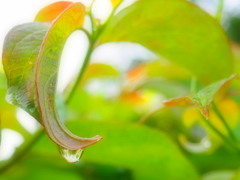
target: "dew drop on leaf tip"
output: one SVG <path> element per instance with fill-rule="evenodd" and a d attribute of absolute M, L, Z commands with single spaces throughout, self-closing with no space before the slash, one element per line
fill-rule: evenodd
<path fill-rule="evenodd" d="M 62 156 L 67 162 L 71 163 L 75 163 L 79 161 L 81 157 L 84 150 L 82 149 L 75 150 L 71 150 L 65 149 L 59 146 L 59 150 Z"/>

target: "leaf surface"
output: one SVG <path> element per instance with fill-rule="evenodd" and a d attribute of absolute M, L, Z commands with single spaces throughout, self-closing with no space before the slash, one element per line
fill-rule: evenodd
<path fill-rule="evenodd" d="M 193 180 L 198 180 L 199 176 L 195 169 L 179 149 L 166 134 L 158 130 L 152 129 L 142 125 L 138 125 L 116 121 L 108 122 L 92 120 L 84 120 L 80 121 L 76 120 L 67 120 L 67 126 L 75 133 L 81 132 L 78 130 L 82 128 L 81 135 L 82 133 L 86 136 L 90 136 L 96 132 L 101 134 L 104 138 L 104 141 L 99 142 L 93 148 L 89 147 L 83 155 L 81 161 L 107 165 L 115 166 L 120 168 L 129 169 L 135 180 L 157 179 L 170 180 L 186 180 L 186 178 Z M 34 154 L 48 154 L 51 153 L 55 158 L 55 150 L 47 138 L 42 138 L 33 149 Z"/>
<path fill-rule="evenodd" d="M 40 11 L 36 19 L 45 21 L 55 19 L 51 22 L 35 22 L 21 25 L 15 27 L 10 31 L 5 40 L 3 55 L 3 62 L 4 68 L 8 81 L 8 95 L 7 95 L 9 102 L 22 108 L 36 118 L 44 127 L 49 137 L 57 144 L 69 150 L 76 150 L 95 143 L 101 139 L 100 135 L 92 138 L 81 138 L 74 135 L 64 126 L 57 112 L 56 103 L 56 90 L 59 65 L 62 51 L 65 43 L 69 35 L 74 31 L 82 27 L 85 13 L 84 6 L 80 3 L 71 3 L 65 7 L 57 17 L 55 12 L 51 18 L 44 16 L 46 10 Z M 55 7 L 56 4 L 52 4 L 46 8 Z"/>
<path fill-rule="evenodd" d="M 197 92 L 198 93 L 193 93 L 192 95 L 175 98 L 169 100 L 164 102 L 164 105 L 167 106 L 177 106 L 182 105 L 186 106 L 191 105 L 197 105 L 199 108 L 202 114 L 208 119 L 209 117 L 209 107 L 211 103 L 212 103 L 215 96 L 229 86 L 229 85 L 233 79 L 237 78 L 237 76 L 235 75 L 230 76 L 230 77 L 220 81 L 218 81 L 212 84 Z"/>
<path fill-rule="evenodd" d="M 121 3 L 123 1 L 121 0 L 111 0 L 112 6 L 115 7 Z"/>
<path fill-rule="evenodd" d="M 187 69 L 205 83 L 210 83 L 227 77 L 232 74 L 233 67 L 232 56 L 227 38 L 220 24 L 214 19 L 212 17 L 196 6 L 184 0 L 172 0 L 168 1 L 164 0 L 140 0 L 126 8 L 112 18 L 101 37 L 101 43 L 113 41 L 129 41 L 141 44 L 163 57 Z"/>
<path fill-rule="evenodd" d="M 93 122 L 89 121 L 83 122 L 75 121 L 69 121 L 69 126 L 73 131 L 77 132 L 78 127 L 85 127 L 85 131 L 86 135 L 90 135 L 95 131 L 102 134 L 104 138 L 104 141 L 100 142 L 93 148 L 89 148 L 87 153 L 83 156 L 82 160 L 85 161 L 114 165 L 130 169 L 133 173 L 134 179 L 138 180 L 153 179 L 173 180 L 171 179 L 185 180 L 187 176 L 190 179 L 198 179 L 198 175 L 194 169 L 179 150 L 167 136 L 163 133 L 143 126 L 126 124 L 105 122 Z"/>

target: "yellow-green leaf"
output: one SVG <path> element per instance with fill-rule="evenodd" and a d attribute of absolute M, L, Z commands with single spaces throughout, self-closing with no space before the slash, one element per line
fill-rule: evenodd
<path fill-rule="evenodd" d="M 227 77 L 232 73 L 233 67 L 232 56 L 228 42 L 228 40 L 220 24 L 203 10 L 185 0 L 140 0 L 123 10 L 111 19 L 101 37 L 101 43 L 112 41 L 129 41 L 139 43 L 143 45 L 161 56 L 187 69 L 205 83 L 210 83 Z"/>
<path fill-rule="evenodd" d="M 112 6 L 115 7 L 121 3 L 123 1 L 121 0 L 111 0 Z"/>

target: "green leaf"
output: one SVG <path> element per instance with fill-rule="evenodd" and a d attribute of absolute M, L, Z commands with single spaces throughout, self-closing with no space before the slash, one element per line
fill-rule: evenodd
<path fill-rule="evenodd" d="M 158 131 L 139 125 L 123 124 L 115 122 L 83 121 L 69 121 L 68 125 L 71 130 L 78 132 L 80 126 L 86 135 L 90 135 L 94 132 L 102 133 L 104 140 L 99 143 L 93 148 L 89 148 L 83 156 L 81 160 L 85 161 L 106 164 L 127 168 L 133 171 L 133 175 L 136 180 L 156 179 L 173 180 L 173 179 L 184 180 L 187 178 L 193 180 L 198 179 L 198 176 L 195 170 L 169 138 L 164 134 Z"/>
<path fill-rule="evenodd" d="M 186 178 L 193 180 L 198 180 L 199 178 L 195 169 L 183 155 L 175 144 L 171 141 L 169 137 L 160 131 L 155 130 L 141 125 L 136 125 L 128 123 L 121 123 L 117 121 L 109 122 L 110 121 L 105 122 L 97 120 L 85 120 L 81 121 L 77 120 L 68 120 L 67 125 L 72 131 L 77 133 L 80 132 L 86 136 L 90 136 L 96 132 L 101 133 L 103 136 L 104 140 L 96 144 L 94 147 L 86 149 L 81 159 L 82 162 L 109 165 L 130 170 L 134 180 L 158 179 L 169 180 L 186 180 Z M 47 157 L 56 157 L 56 150 L 47 138 L 43 137 L 33 148 L 32 154 L 48 154 Z"/>
<path fill-rule="evenodd" d="M 123 0 L 111 0 L 111 1 L 113 8 L 119 5 Z"/>
<path fill-rule="evenodd" d="M 203 176 L 203 180 L 232 180 L 233 174 L 234 174 L 233 171 L 229 170 L 224 170 L 220 171 L 210 172 Z"/>
<path fill-rule="evenodd" d="M 234 174 L 232 178 L 229 180 L 239 180 L 240 178 L 240 169 L 238 169 Z"/>
<path fill-rule="evenodd" d="M 87 67 L 86 74 L 85 72 L 82 82 L 83 80 L 83 84 L 92 79 L 97 78 L 115 78 L 119 77 L 119 73 L 120 74 L 118 70 L 111 66 L 106 64 L 96 63 L 89 65 L 88 69 Z"/>
<path fill-rule="evenodd" d="M 229 77 L 229 78 L 219 81 L 216 82 L 193 94 L 192 95 L 175 98 L 165 101 L 164 104 L 166 106 L 191 105 L 197 105 L 199 108 L 202 114 L 208 119 L 209 115 L 209 107 L 213 100 L 215 96 L 229 86 L 229 85 L 233 79 L 237 78 L 236 74 Z"/>
<path fill-rule="evenodd" d="M 71 165 L 64 162 L 59 159 L 55 158 L 54 156 L 52 157 L 47 156 L 47 154 L 37 154 L 31 155 L 31 154 L 27 156 L 29 157 L 21 161 L 16 162 L 15 166 L 13 166 L 6 171 L 2 173 L 1 174 L 1 180 L 18 180 L 16 179 L 23 180 L 41 180 L 46 179 L 51 180 L 49 179 L 66 180 L 84 180 L 74 166 Z"/>
<path fill-rule="evenodd" d="M 140 0 L 129 7 L 123 10 L 110 20 L 101 37 L 101 43 L 112 41 L 129 41 L 139 43 L 143 45 L 161 56 L 187 69 L 205 83 L 210 83 L 225 78 L 231 74 L 233 69 L 232 55 L 230 49 L 227 38 L 220 24 L 201 9 L 194 5 L 184 0 L 173 0 L 169 1 L 161 0 Z"/>
<path fill-rule="evenodd" d="M 175 81 L 171 81 L 161 78 L 150 78 L 148 79 L 140 85 L 139 89 L 149 89 L 155 91 L 160 94 L 165 96 L 166 98 L 170 98 L 178 96 L 187 94 L 188 92 L 187 88 L 183 85 L 180 83 Z"/>
<path fill-rule="evenodd" d="M 202 107 L 206 107 L 210 105 L 213 100 L 214 96 L 220 91 L 226 87 L 231 83 L 231 81 L 237 77 L 236 75 L 233 75 L 228 78 L 214 83 L 206 87 L 195 94 L 194 94 L 190 97 L 195 101 Z"/>
<path fill-rule="evenodd" d="M 29 137 L 29 132 L 24 129 L 23 127 L 16 118 L 16 107 L 11 105 L 10 104 L 6 102 L 5 98 L 7 86 L 6 85 L 6 80 L 5 76 L 3 72 L 0 72 L 0 129 L 4 129 L 6 128 L 14 130 L 20 133 L 26 138 Z"/>
<path fill-rule="evenodd" d="M 8 82 L 8 101 L 24 109 L 38 120 L 44 127 L 49 137 L 57 144 L 69 150 L 76 150 L 95 143 L 99 141 L 102 137 L 98 136 L 91 138 L 81 138 L 70 133 L 60 120 L 57 111 L 55 99 L 56 95 L 56 86 L 61 53 L 67 38 L 72 32 L 82 27 L 85 11 L 84 6 L 80 3 L 70 3 L 58 16 L 54 15 L 50 20 L 54 19 L 51 23 L 37 22 L 29 23 L 14 27 L 7 36 L 5 40 L 3 54 L 3 64 Z M 62 2 L 58 2 L 47 7 L 47 9 L 53 7 Z M 41 11 L 36 18 L 41 17 Z M 44 16 L 44 10 L 43 12 L 43 17 L 48 18 Z"/>

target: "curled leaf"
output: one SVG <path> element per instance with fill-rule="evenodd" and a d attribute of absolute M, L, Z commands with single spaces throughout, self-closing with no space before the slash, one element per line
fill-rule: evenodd
<path fill-rule="evenodd" d="M 41 21 L 53 21 L 51 22 L 36 22 L 20 25 L 15 27 L 10 31 L 5 40 L 3 54 L 3 65 L 8 81 L 8 89 L 7 98 L 11 103 L 24 109 L 38 120 L 44 127 L 48 135 L 55 143 L 64 148 L 71 150 L 77 150 L 95 143 L 101 139 L 100 135 L 92 138 L 84 138 L 78 137 L 69 132 L 68 130 L 61 121 L 57 111 L 55 99 L 56 95 L 57 78 L 61 55 L 65 43 L 69 35 L 74 31 L 82 27 L 85 13 L 84 6 L 80 3 L 73 3 L 59 2 L 51 5 L 44 9 L 37 15 L 36 20 Z M 53 12 L 49 17 L 44 15 L 48 12 Z M 59 11 L 55 8 L 63 3 Z"/>

